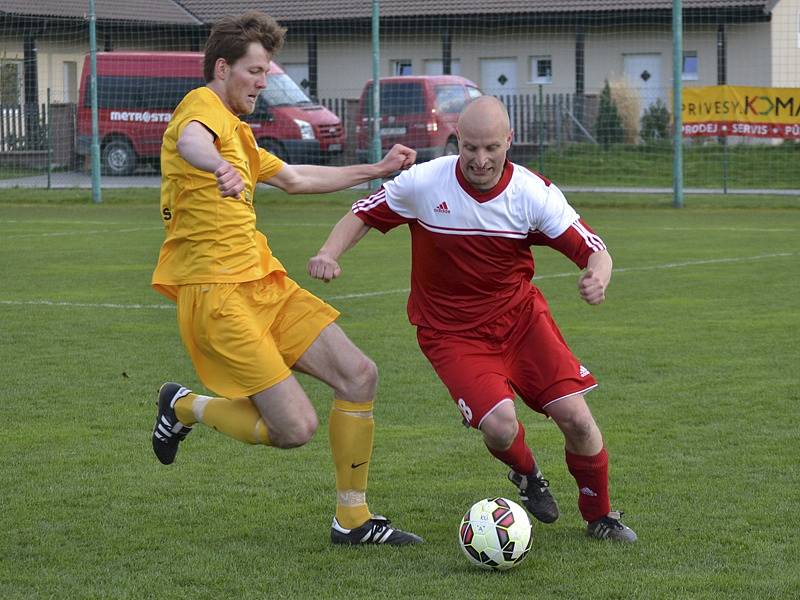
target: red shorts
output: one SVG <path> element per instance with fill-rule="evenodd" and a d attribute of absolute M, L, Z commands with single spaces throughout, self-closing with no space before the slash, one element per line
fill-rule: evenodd
<path fill-rule="evenodd" d="M 494 322 L 470 331 L 456 334 L 418 326 L 417 336 L 420 347 L 449 391 L 465 419 L 472 427 L 479 428 L 484 418 L 504 401 L 513 401 L 516 392 L 532 410 L 545 414 L 547 405 L 567 396 L 588 391 L 597 386 L 596 380 L 571 352 L 550 314 L 546 301 L 539 295 L 510 311 Z"/>

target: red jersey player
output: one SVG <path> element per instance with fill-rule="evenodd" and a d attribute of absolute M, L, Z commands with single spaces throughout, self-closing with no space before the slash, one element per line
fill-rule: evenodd
<path fill-rule="evenodd" d="M 583 396 L 597 385 L 593 375 L 573 356 L 551 316 L 546 300 L 531 282 L 535 268 L 530 245 L 551 245 L 584 270 L 577 283 L 581 298 L 589 304 L 603 303 L 613 264 L 603 240 L 586 225 L 553 183 L 505 159 L 513 135 L 504 105 L 488 95 L 471 102 L 458 118 L 459 156 L 444 157 L 414 166 L 383 185 L 377 192 L 360 201 L 337 223 L 324 245 L 307 265 L 310 276 L 328 281 L 342 274 L 337 259 L 374 227 L 384 233 L 398 225 L 409 225 L 412 245 L 411 291 L 408 302 L 409 321 L 417 327 L 418 344 L 455 401 L 466 423 L 481 431 L 488 451 L 511 468 L 508 478 L 518 487 L 523 504 L 540 522 L 551 523 L 559 517 L 558 507 L 525 439 L 525 429 L 516 416 L 514 400 L 517 394 L 529 407 L 552 418 L 564 435 L 567 467 L 578 485 L 578 506 L 590 537 L 635 542 L 638 536 L 620 521 L 621 513 L 611 511 L 608 487 L 608 457 L 601 435 Z"/>

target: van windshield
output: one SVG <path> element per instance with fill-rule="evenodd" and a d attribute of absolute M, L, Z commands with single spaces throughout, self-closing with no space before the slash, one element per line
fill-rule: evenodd
<path fill-rule="evenodd" d="M 436 98 L 436 106 L 440 113 L 460 113 L 466 105 L 468 98 L 464 92 L 464 87 L 461 85 L 439 85 L 435 86 Z"/>
<path fill-rule="evenodd" d="M 267 86 L 261 93 L 262 98 L 266 101 L 267 105 L 272 107 L 279 106 L 289 106 L 307 104 L 314 104 L 298 85 L 285 73 L 267 75 Z"/>

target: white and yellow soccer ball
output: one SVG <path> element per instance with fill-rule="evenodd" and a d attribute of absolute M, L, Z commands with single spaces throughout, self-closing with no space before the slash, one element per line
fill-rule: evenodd
<path fill-rule="evenodd" d="M 531 523 L 526 511 L 518 504 L 505 498 L 498 497 L 480 500 L 473 505 L 464 516 L 459 527 L 459 546 L 471 562 L 481 568 L 499 570 L 507 570 L 520 563 L 528 554 L 531 547 L 533 535 Z"/>

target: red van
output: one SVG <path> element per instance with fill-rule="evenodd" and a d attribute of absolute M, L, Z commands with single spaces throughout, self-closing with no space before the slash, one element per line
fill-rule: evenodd
<path fill-rule="evenodd" d="M 173 110 L 188 91 L 205 84 L 203 77 L 203 54 L 198 52 L 108 52 L 96 54 L 98 117 L 101 163 L 104 172 L 113 175 L 131 174 L 140 163 L 158 164 L 162 137 Z M 273 62 L 268 76 L 266 89 L 262 91 L 253 114 L 243 118 L 251 127 L 259 145 L 288 162 L 303 163 L 324 163 L 343 150 L 344 129 L 339 118 L 327 109 L 311 101 L 298 85 Z M 87 55 L 83 68 L 77 112 L 77 153 L 84 156 L 90 153 L 92 128 L 91 121 L 90 59 Z"/>
<path fill-rule="evenodd" d="M 457 141 L 455 131 L 459 113 L 470 100 L 483 94 L 475 83 L 460 76 L 442 75 L 438 76 L 401 76 L 380 78 L 381 144 L 383 154 L 396 142 L 417 150 L 417 160 L 421 162 L 445 155 L 458 153 Z M 369 80 L 366 84 L 361 94 L 357 119 L 357 157 L 363 162 L 367 161 L 373 135 L 372 119 L 373 81 Z"/>

